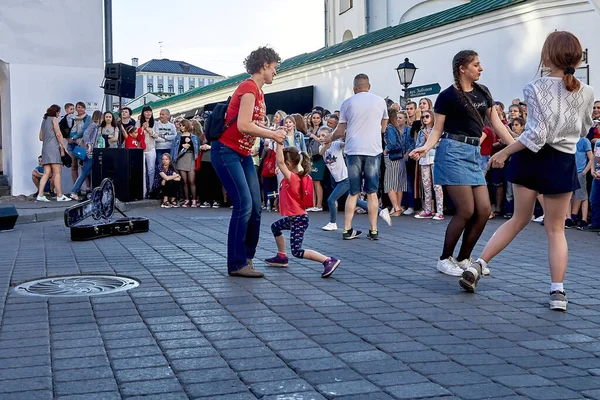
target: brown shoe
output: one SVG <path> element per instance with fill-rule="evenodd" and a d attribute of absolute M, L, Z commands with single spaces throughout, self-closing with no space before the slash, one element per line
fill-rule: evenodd
<path fill-rule="evenodd" d="M 247 265 L 242 268 L 236 271 L 230 272 L 228 272 L 229 276 L 239 277 L 254 278 L 260 278 L 264 277 L 264 274 L 260 272 L 253 269 L 250 265 Z"/>

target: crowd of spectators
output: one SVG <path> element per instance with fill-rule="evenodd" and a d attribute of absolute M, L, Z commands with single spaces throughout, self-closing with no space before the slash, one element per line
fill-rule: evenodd
<path fill-rule="evenodd" d="M 163 108 L 155 119 L 153 110 L 147 105 L 135 121 L 131 109 L 124 107 L 120 114 L 96 111 L 89 115 L 83 102 L 65 104 L 63 116 L 58 105 L 51 106 L 45 115 L 40 132 L 43 149 L 36 168 L 32 172 L 32 180 L 37 189 L 37 201 L 46 201 L 55 197 L 57 201 L 80 200 L 86 196 L 81 190 L 85 182 L 89 192 L 93 149 L 103 147 L 140 148 L 144 150 L 144 197 L 160 198 L 162 208 L 190 207 L 218 208 L 228 203 L 227 195 L 210 161 L 210 146 L 203 132 L 203 118 L 199 116 L 189 119 L 171 117 L 169 110 Z M 452 211 L 453 206 L 439 184 L 434 186 L 432 176 L 435 148 L 416 162 L 407 155 L 427 140 L 435 122 L 431 99 L 423 98 L 418 102 L 408 102 L 404 108 L 388 100 L 389 125 L 382 137 L 384 151 L 378 195 L 380 208 L 387 208 L 392 217 L 411 216 L 420 219 L 444 220 L 444 214 Z M 280 110 L 263 118 L 262 126 L 272 129 L 283 128 L 288 135 L 284 147 L 295 147 L 308 153 L 312 162 L 311 176 L 314 184 L 314 207 L 307 210 L 311 212 L 331 211 L 335 207 L 343 210 L 344 195 L 335 198 L 333 202 L 327 202 L 338 183 L 329 168 L 336 157 L 321 144 L 319 137 L 335 129 L 339 120 L 339 112 L 316 106 L 309 114 L 290 113 Z M 576 157 L 581 189 L 574 193 L 570 212 L 565 217 L 565 227 L 600 232 L 600 100 L 594 104 L 593 115 L 594 125 L 586 136 L 579 140 Z M 504 168 L 487 168 L 491 156 L 506 146 L 487 125 L 481 145 L 481 164 L 486 175 L 493 211 L 488 218 L 511 217 L 514 205 L 512 184 L 505 179 Z M 262 208 L 269 212 L 278 212 L 278 190 L 282 177 L 275 163 L 275 144 L 271 139 L 256 138 L 251 153 L 261 186 Z M 507 108 L 500 100 L 495 102 L 494 109 L 513 137 L 517 138 L 525 129 L 527 122 L 527 104 L 515 98 Z M 74 185 L 69 196 L 62 194 L 60 182 L 62 167 L 69 164 Z M 543 222 L 543 196 L 539 196 L 535 222 Z M 336 230 L 335 217 L 323 229 Z M 364 202 L 357 207 L 357 213 L 366 213 Z M 343 141 L 339 150 L 344 158 Z"/>

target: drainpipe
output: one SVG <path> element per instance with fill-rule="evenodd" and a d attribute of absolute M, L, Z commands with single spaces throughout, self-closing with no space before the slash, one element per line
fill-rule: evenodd
<path fill-rule="evenodd" d="M 112 28 L 112 0 L 104 0 L 104 14 L 105 52 L 105 63 L 108 64 L 113 62 L 113 51 Z M 113 110 L 112 95 L 106 95 L 106 110 L 112 112 Z"/>
<path fill-rule="evenodd" d="M 328 17 L 328 0 L 324 0 L 324 45 L 325 47 L 329 47 L 328 34 L 328 24 L 329 26 Z"/>
<path fill-rule="evenodd" d="M 369 5 L 369 0 L 365 0 L 365 33 L 369 33 L 370 20 Z"/>

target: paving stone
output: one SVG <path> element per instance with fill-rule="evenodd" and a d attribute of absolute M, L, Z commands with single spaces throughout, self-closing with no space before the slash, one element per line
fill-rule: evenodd
<path fill-rule="evenodd" d="M 186 386 L 186 392 L 192 397 L 233 394 L 241 392 L 245 392 L 249 389 L 243 383 L 238 380 L 225 380 L 227 381 L 222 381 L 202 383 L 192 384 Z"/>
<path fill-rule="evenodd" d="M 501 385 L 494 383 L 482 383 L 480 384 L 473 384 L 465 386 L 459 386 L 449 387 L 450 391 L 460 397 L 466 399 L 480 399 L 493 397 L 510 396 L 514 395 L 515 392 Z"/>
<path fill-rule="evenodd" d="M 138 369 L 133 369 L 121 370 L 115 371 L 115 375 L 118 381 L 123 382 L 140 381 L 171 378 L 175 376 L 171 368 L 167 366 L 164 367 L 158 367 Z"/>
<path fill-rule="evenodd" d="M 198 383 L 203 383 L 224 380 L 233 380 L 238 378 L 238 376 L 234 371 L 227 367 L 223 367 L 219 368 L 214 368 L 198 370 L 194 370 L 179 372 L 177 373 L 177 377 L 183 384 Z M 251 372 L 256 372 L 254 371 L 248 371 Z"/>
<path fill-rule="evenodd" d="M 58 395 L 66 395 L 90 393 L 105 391 L 115 391 L 118 389 L 115 381 L 111 378 L 107 378 L 103 379 L 99 379 L 64 382 L 56 382 L 54 388 L 55 393 Z"/>
<path fill-rule="evenodd" d="M 493 378 L 494 381 L 508 387 L 514 388 L 523 387 L 551 386 L 553 382 L 547 379 L 533 375 L 523 374 L 521 375 L 514 375 L 498 376 Z"/>
<path fill-rule="evenodd" d="M 299 379 L 281 380 L 254 383 L 250 385 L 250 389 L 258 398 L 266 395 L 276 395 L 303 392 L 313 389 L 306 381 Z"/>
<path fill-rule="evenodd" d="M 113 372 L 108 365 L 103 367 L 99 367 L 83 368 L 54 371 L 54 378 L 55 382 L 83 381 L 93 380 L 97 379 L 108 378 L 113 378 Z"/>
<path fill-rule="evenodd" d="M 366 380 L 358 380 L 356 381 L 332 383 L 328 383 L 317 385 L 317 390 L 327 397 L 335 397 L 339 396 L 359 394 L 375 392 L 381 391 L 374 385 Z"/>
<path fill-rule="evenodd" d="M 451 394 L 446 388 L 434 383 L 413 383 L 415 384 L 400 385 L 388 387 L 385 390 L 397 399 L 408 399 L 427 398 L 437 396 L 443 396 Z"/>
<path fill-rule="evenodd" d="M 350 381 L 361 380 L 363 377 L 353 370 L 349 368 L 345 368 L 343 369 L 333 369 L 321 371 L 307 372 L 301 374 L 302 378 L 313 386 L 325 383 L 333 383 L 346 381 Z"/>
<path fill-rule="evenodd" d="M 294 393 L 290 393 L 286 395 L 272 395 L 263 397 L 262 400 L 325 400 L 327 399 L 317 392 L 313 391 L 308 392 Z M 218 399 L 221 400 L 234 400 L 227 397 L 227 399 Z"/>
<path fill-rule="evenodd" d="M 382 387 L 401 385 L 424 382 L 430 382 L 426 377 L 415 372 L 409 371 L 404 371 L 402 372 L 398 372 L 378 374 L 367 375 L 367 379 L 368 379 L 375 384 Z"/>
<path fill-rule="evenodd" d="M 135 396 L 155 394 L 177 392 L 181 390 L 181 384 L 175 379 L 159 379 L 159 380 L 128 382 L 121 384 L 120 387 L 121 393 L 126 396 Z"/>
<path fill-rule="evenodd" d="M 31 378 L 13 379 L 9 381 L 11 385 L 4 384 L 0 384 L 0 398 L 7 396 L 6 393 L 17 392 L 25 392 L 36 391 L 42 389 L 46 389 L 51 390 L 53 386 L 52 385 L 52 380 L 50 376 L 46 377 L 37 377 Z"/>
<path fill-rule="evenodd" d="M 583 398 L 577 393 L 569 389 L 556 386 L 547 386 L 545 387 L 519 388 L 514 391 L 530 399 L 535 400 L 548 400 L 579 399 Z"/>

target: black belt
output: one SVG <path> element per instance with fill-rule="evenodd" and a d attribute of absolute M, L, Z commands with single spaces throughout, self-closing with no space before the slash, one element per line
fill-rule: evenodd
<path fill-rule="evenodd" d="M 475 137 L 471 137 L 464 135 L 447 133 L 443 133 L 441 137 L 447 139 L 458 141 L 464 143 L 475 146 L 479 146 L 480 144 L 480 138 Z"/>

